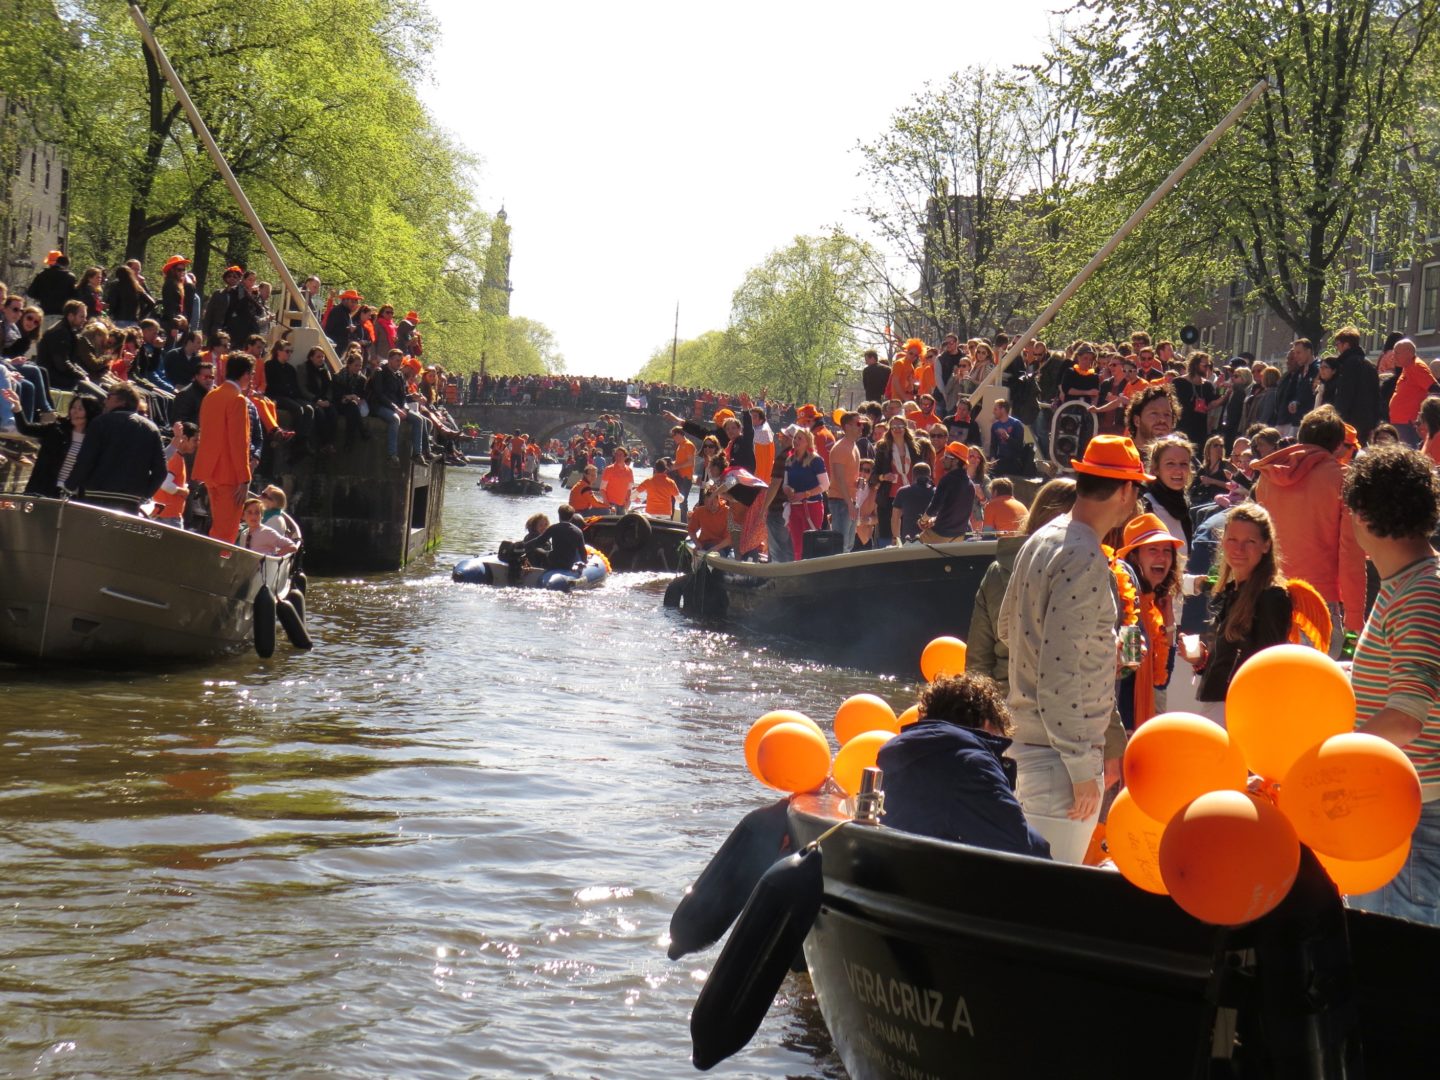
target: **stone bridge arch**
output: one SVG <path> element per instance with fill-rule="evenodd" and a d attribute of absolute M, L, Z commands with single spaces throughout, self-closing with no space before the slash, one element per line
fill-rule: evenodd
<path fill-rule="evenodd" d="M 453 406 L 449 410 L 460 424 L 476 424 L 484 432 L 511 432 L 518 428 L 542 443 L 565 429 L 595 422 L 600 412 L 610 411 L 617 416 L 627 434 L 638 438 L 645 443 L 653 458 L 669 454 L 672 448 L 669 436 L 671 424 L 663 415 L 644 412 L 568 408 L 564 407 L 486 404 Z"/>

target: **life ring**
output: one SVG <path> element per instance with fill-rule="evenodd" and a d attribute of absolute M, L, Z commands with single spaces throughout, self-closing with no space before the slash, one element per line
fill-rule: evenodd
<path fill-rule="evenodd" d="M 313 642 L 306 629 L 303 619 L 290 599 L 286 598 L 275 601 L 276 616 L 289 641 L 294 647 L 304 650 L 313 649 Z"/>
<path fill-rule="evenodd" d="M 276 639 L 276 601 L 268 586 L 262 586 L 252 602 L 253 624 L 253 641 L 257 656 L 262 659 L 269 659 L 275 651 Z"/>
<path fill-rule="evenodd" d="M 637 550 L 643 547 L 650 541 L 652 534 L 651 524 L 644 515 L 633 511 L 621 516 L 615 527 L 615 544 L 617 549 L 631 551 Z"/>

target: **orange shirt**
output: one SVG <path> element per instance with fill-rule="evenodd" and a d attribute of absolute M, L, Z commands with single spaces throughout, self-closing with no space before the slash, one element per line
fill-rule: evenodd
<path fill-rule="evenodd" d="M 930 427 L 936 424 L 943 424 L 944 421 L 932 410 L 912 414 L 911 417 L 915 422 L 920 432 L 927 432 Z"/>
<path fill-rule="evenodd" d="M 1027 514 L 1025 506 L 1012 496 L 993 497 L 986 503 L 982 519 L 982 527 L 1001 532 L 1011 532 L 1019 529 Z"/>
<path fill-rule="evenodd" d="M 183 517 L 188 497 L 184 492 L 167 493 L 162 487 L 154 493 L 153 498 L 157 505 L 155 515 L 157 519 L 178 519 Z M 178 452 L 171 455 L 167 463 L 167 470 L 169 478 L 177 488 L 185 488 L 187 484 L 187 472 L 183 456 Z"/>
<path fill-rule="evenodd" d="M 914 397 L 915 381 L 914 370 L 910 362 L 905 357 L 899 357 L 892 364 L 890 377 L 887 389 L 887 397 L 903 401 Z"/>
<path fill-rule="evenodd" d="M 690 510 L 688 526 L 689 535 L 703 547 L 718 543 L 729 543 L 729 507 L 727 501 L 721 498 L 719 507 L 712 512 L 704 503 Z"/>
<path fill-rule="evenodd" d="M 830 450 L 836 441 L 835 435 L 826 428 L 823 427 L 814 432 L 815 451 L 825 464 L 828 471 Z"/>
<path fill-rule="evenodd" d="M 596 495 L 588 483 L 582 479 L 573 486 L 570 492 L 569 503 L 573 509 L 581 512 L 594 509 L 605 509 L 607 504 Z"/>
<path fill-rule="evenodd" d="M 693 477 L 696 453 L 695 446 L 688 438 L 684 438 L 677 444 L 674 456 L 674 470 L 684 477 Z"/>
<path fill-rule="evenodd" d="M 634 486 L 634 478 L 633 471 L 628 464 L 612 463 L 603 469 L 601 487 L 605 497 L 609 504 L 626 508 L 629 504 L 631 492 Z"/>
<path fill-rule="evenodd" d="M 917 395 L 932 394 L 936 387 L 936 376 L 934 362 L 924 359 L 917 368 L 918 386 Z"/>
<path fill-rule="evenodd" d="M 678 487 L 668 474 L 653 475 L 637 485 L 637 490 L 645 494 L 645 512 L 650 515 L 665 518 L 672 517 L 674 506 L 680 495 Z"/>

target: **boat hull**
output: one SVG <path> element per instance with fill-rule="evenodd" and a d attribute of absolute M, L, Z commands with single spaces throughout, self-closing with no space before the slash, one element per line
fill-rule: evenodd
<path fill-rule="evenodd" d="M 1207 1075 L 1219 979 L 1227 946 L 1226 932 L 1187 917 L 1167 898 L 1143 893 L 1114 873 L 991 852 L 892 831 L 856 826 L 824 841 L 824 901 L 804 948 L 819 1005 L 852 1080 L 912 1080 L 919 1077 L 1201 1077 Z M 797 846 L 814 839 L 837 820 L 837 806 L 825 796 L 801 796 L 792 801 L 789 824 Z"/>
<path fill-rule="evenodd" d="M 828 662 L 886 672 L 913 673 L 925 645 L 939 635 L 967 636 L 979 582 L 996 555 L 995 539 L 932 545 L 917 544 L 782 563 L 749 563 L 708 554 L 695 560 L 682 606 L 688 614 L 709 618 L 766 636 L 790 639 L 810 654 Z"/>
<path fill-rule="evenodd" d="M 685 522 L 645 516 L 646 527 L 642 531 L 621 523 L 628 518 L 642 515 L 608 515 L 586 518 L 583 527 L 587 542 L 609 558 L 615 571 L 676 572 L 681 566 L 681 548 L 688 538 L 688 530 Z"/>
<path fill-rule="evenodd" d="M 0 574 L 0 658 L 103 666 L 141 662 L 205 660 L 253 645 L 253 603 L 262 586 L 279 598 L 288 591 L 291 559 L 272 558 L 115 510 L 50 499 L 13 495 L 0 497 L 0 552 L 4 553 L 4 572 Z"/>

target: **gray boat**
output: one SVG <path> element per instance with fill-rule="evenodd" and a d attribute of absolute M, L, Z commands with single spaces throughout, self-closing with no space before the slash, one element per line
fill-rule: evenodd
<path fill-rule="evenodd" d="M 290 589 L 292 558 L 268 556 L 112 509 L 56 499 L 0 494 L 0 659 L 15 661 L 75 662 L 93 666 L 207 659 L 252 646 L 264 657 L 274 648 L 276 602 L 284 600 Z"/>

